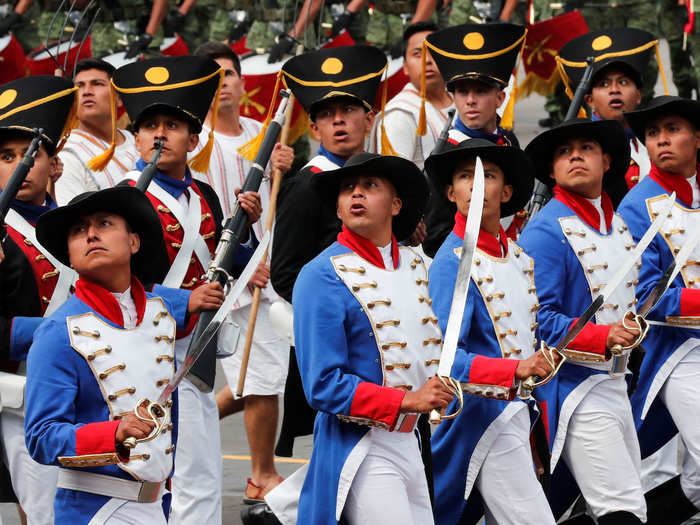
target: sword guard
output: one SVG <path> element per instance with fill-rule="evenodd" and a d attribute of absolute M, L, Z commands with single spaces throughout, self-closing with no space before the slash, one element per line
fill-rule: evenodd
<path fill-rule="evenodd" d="M 440 424 L 442 420 L 456 418 L 461 413 L 463 406 L 463 393 L 461 383 L 452 377 L 448 377 L 438 376 L 440 380 L 446 388 L 456 396 L 459 402 L 458 410 L 451 414 L 445 414 L 445 410 L 443 409 L 439 411 L 436 409 L 431 410 L 429 416 L 429 422 L 432 424 Z"/>
<path fill-rule="evenodd" d="M 549 347 L 542 339 L 540 348 L 545 358 L 552 369 L 548 375 L 544 379 L 534 375 L 522 381 L 518 389 L 517 396 L 521 399 L 526 400 L 531 399 L 533 391 L 537 387 L 542 386 L 552 380 L 556 375 L 567 358 L 557 347 Z M 559 354 L 560 358 L 558 365 L 557 363 L 554 354 Z"/>
<path fill-rule="evenodd" d="M 134 409 L 134 413 L 138 419 L 142 421 L 155 423 L 155 430 L 148 436 L 144 438 L 138 439 L 132 436 L 127 438 L 123 441 L 123 445 L 129 449 L 135 448 L 137 444 L 147 442 L 153 440 L 163 431 L 167 424 L 166 413 L 162 406 L 145 398 L 141 398 Z M 145 408 L 148 415 L 146 418 L 139 413 L 139 408 Z"/>
<path fill-rule="evenodd" d="M 640 315 L 631 310 L 628 310 L 622 320 L 622 326 L 628 330 L 640 332 L 633 343 L 627 346 L 623 346 L 619 344 L 615 344 L 610 350 L 611 356 L 620 356 L 634 349 L 639 346 L 646 336 L 649 328 L 647 321 Z M 634 321 L 639 326 L 632 326 L 630 321 Z"/>

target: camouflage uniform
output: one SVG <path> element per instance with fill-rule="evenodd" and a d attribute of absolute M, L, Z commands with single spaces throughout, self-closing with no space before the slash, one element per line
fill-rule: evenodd
<path fill-rule="evenodd" d="M 405 27 L 410 22 L 417 5 L 417 1 L 413 0 L 399 0 L 395 1 L 387 0 L 379 0 L 374 2 L 374 8 L 369 17 L 369 21 L 367 27 L 367 40 L 369 44 L 380 48 L 387 49 L 402 38 Z"/>
<path fill-rule="evenodd" d="M 686 51 L 683 50 L 683 28 L 687 14 L 685 6 L 679 6 L 676 0 L 660 0 L 658 18 L 659 24 L 658 37 L 668 40 L 673 81 L 677 88 L 680 96 L 687 98 L 691 98 L 693 89 L 697 89 L 698 78 L 690 59 L 690 38 Z"/>
<path fill-rule="evenodd" d="M 101 2 L 101 9 L 97 20 L 93 26 L 91 33 L 91 53 L 93 57 L 102 57 L 106 55 L 125 50 L 131 40 L 143 34 L 151 12 L 152 4 L 143 0 L 118 0 L 119 9 L 113 9 L 111 3 Z M 40 33 L 45 35 L 58 4 L 51 11 L 42 13 L 39 20 Z M 60 13 L 51 29 L 51 39 L 58 38 L 65 17 Z M 163 40 L 162 28 L 158 28 L 150 47 L 157 48 Z M 69 34 L 64 32 L 64 39 Z"/>
<path fill-rule="evenodd" d="M 37 24 L 41 11 L 41 7 L 37 0 L 33 0 L 22 16 L 22 24 L 17 27 L 12 29 L 13 34 L 22 46 L 25 54 L 39 46 L 45 41 L 45 34 L 40 33 Z M 0 0 L 0 20 L 13 11 L 16 3 L 8 0 Z"/>

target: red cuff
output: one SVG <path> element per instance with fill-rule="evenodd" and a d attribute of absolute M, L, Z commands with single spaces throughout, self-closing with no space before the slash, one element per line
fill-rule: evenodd
<path fill-rule="evenodd" d="M 513 387 L 516 371 L 519 361 L 514 359 L 494 358 L 490 358 L 480 355 L 476 355 L 472 361 L 469 371 L 469 383 L 499 386 L 509 389 Z"/>
<path fill-rule="evenodd" d="M 87 424 L 77 429 L 76 434 L 75 450 L 77 456 L 104 453 L 116 452 L 115 434 L 121 421 L 107 421 Z"/>
<path fill-rule="evenodd" d="M 376 421 L 383 422 L 392 428 L 399 414 L 399 409 L 406 392 L 397 388 L 385 387 L 372 383 L 366 382 L 361 382 L 357 387 L 352 402 L 350 412 L 350 416 L 370 419 Z"/>
<path fill-rule="evenodd" d="M 572 350 L 602 355 L 606 355 L 606 343 L 608 335 L 610 329 L 610 325 L 598 325 L 589 322 L 584 328 L 567 347 Z M 578 318 L 571 323 L 570 328 L 578 321 Z"/>
<path fill-rule="evenodd" d="M 700 289 L 681 288 L 680 309 L 680 316 L 700 316 Z"/>

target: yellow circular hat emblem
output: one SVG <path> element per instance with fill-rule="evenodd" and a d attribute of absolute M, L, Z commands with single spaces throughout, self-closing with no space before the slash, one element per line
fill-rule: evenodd
<path fill-rule="evenodd" d="M 485 42 L 484 38 L 482 34 L 478 32 L 471 32 L 466 34 L 463 40 L 463 43 L 466 48 L 470 50 L 477 50 L 482 48 Z"/>
<path fill-rule="evenodd" d="M 17 91 L 13 89 L 9 89 L 0 93 L 0 109 L 3 109 L 13 103 L 17 96 Z"/>
<path fill-rule="evenodd" d="M 165 67 L 155 66 L 149 68 L 145 73 L 145 77 L 148 82 L 152 84 L 162 84 L 168 80 L 170 75 L 168 70 Z"/>
<path fill-rule="evenodd" d="M 340 73 L 343 69 L 344 66 L 342 61 L 334 57 L 330 57 L 323 62 L 321 66 L 321 71 L 326 74 L 333 75 Z"/>
<path fill-rule="evenodd" d="M 600 51 L 604 50 L 608 48 L 612 45 L 612 41 L 610 37 L 606 35 L 602 35 L 594 39 L 591 45 L 592 49 L 596 51 Z"/>

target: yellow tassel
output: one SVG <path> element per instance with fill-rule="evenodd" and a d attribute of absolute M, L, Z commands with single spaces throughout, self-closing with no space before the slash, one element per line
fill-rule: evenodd
<path fill-rule="evenodd" d="M 382 95 L 381 108 L 381 154 L 384 155 L 398 156 L 397 152 L 393 148 L 387 135 L 384 124 L 385 108 L 387 102 L 388 90 L 388 83 L 389 79 L 387 70 L 383 87 Z"/>
<path fill-rule="evenodd" d="M 265 135 L 273 116 L 273 110 L 275 109 L 279 91 L 282 72 L 280 71 L 277 76 L 276 83 L 274 88 L 273 97 L 270 103 L 266 117 L 261 130 L 258 135 L 239 148 L 238 149 L 238 153 L 243 157 L 252 162 L 254 161 L 259 149 L 262 144 Z"/>
<path fill-rule="evenodd" d="M 87 164 L 88 169 L 95 171 L 103 171 L 107 166 L 113 157 L 116 145 L 117 124 L 116 121 L 116 109 L 115 90 L 113 82 L 110 82 L 110 110 L 112 133 L 111 142 L 109 148 L 102 153 L 91 159 Z"/>
<path fill-rule="evenodd" d="M 587 118 L 587 114 L 586 111 L 583 106 L 580 108 L 577 116 L 580 118 L 584 118 L 585 119 Z"/>
<path fill-rule="evenodd" d="M 72 129 L 76 128 L 78 124 L 77 113 L 78 94 L 76 89 L 74 96 L 74 101 L 72 105 L 68 115 L 57 146 L 55 151 L 55 155 L 56 154 L 61 151 L 67 140 L 69 136 Z"/>
<path fill-rule="evenodd" d="M 565 91 L 570 100 L 573 100 L 574 95 L 571 89 L 570 84 L 569 78 L 564 69 L 559 57 L 555 57 L 557 64 L 557 70 L 559 71 L 560 75 L 565 87 Z"/>
<path fill-rule="evenodd" d="M 527 74 L 523 82 L 518 87 L 518 101 L 528 97 L 533 93 L 537 93 L 544 96 L 551 95 L 555 90 L 561 79 L 558 69 L 554 69 L 552 75 L 548 78 L 544 78 L 531 72 Z"/>
<path fill-rule="evenodd" d="M 660 52 L 659 50 L 658 43 L 654 46 L 655 50 L 658 68 L 664 87 L 664 94 L 668 96 L 669 92 L 666 77 L 662 63 L 661 58 Z"/>
<path fill-rule="evenodd" d="M 421 75 L 421 82 L 420 91 L 421 103 L 418 126 L 416 132 L 417 135 L 421 136 L 425 136 L 427 132 L 427 120 L 425 108 L 426 90 L 426 75 L 425 71 L 426 67 L 426 58 L 427 48 L 426 41 L 424 40 L 421 52 L 421 60 L 422 64 Z"/>
<path fill-rule="evenodd" d="M 509 130 L 513 130 L 514 118 L 514 107 L 517 94 L 517 90 L 516 85 L 514 82 L 510 95 L 509 100 L 504 111 L 500 122 L 500 126 L 505 129 Z"/>
<path fill-rule="evenodd" d="M 218 111 L 221 90 L 224 78 L 224 72 L 223 68 L 219 70 L 219 80 L 217 90 L 215 95 L 212 109 L 211 128 L 209 133 L 207 142 L 201 150 L 194 156 L 190 159 L 188 163 L 191 169 L 195 171 L 203 174 L 208 172 L 210 157 L 212 152 L 214 140 L 214 131 L 216 126 Z"/>

